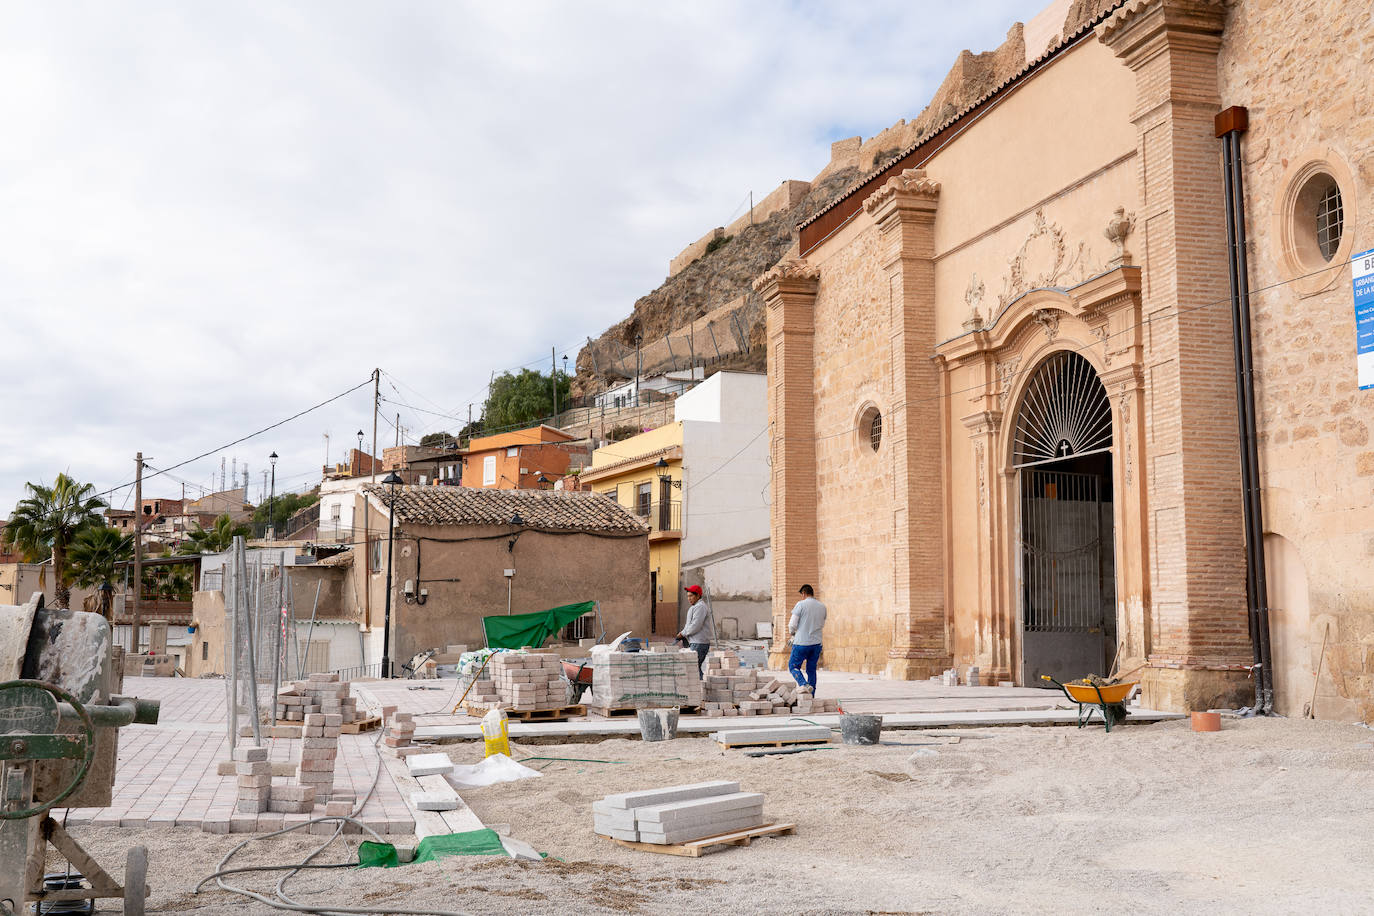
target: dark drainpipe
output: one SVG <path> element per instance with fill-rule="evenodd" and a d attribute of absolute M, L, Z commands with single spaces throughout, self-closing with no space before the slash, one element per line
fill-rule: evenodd
<path fill-rule="evenodd" d="M 1248 109 L 1237 106 L 1222 111 L 1215 118 L 1215 135 L 1222 140 L 1229 272 L 1240 442 L 1247 571 L 1248 618 L 1255 666 L 1255 713 L 1270 714 L 1273 710 L 1273 679 L 1259 465 L 1253 370 L 1253 358 L 1241 145 L 1241 136 L 1248 128 Z"/>

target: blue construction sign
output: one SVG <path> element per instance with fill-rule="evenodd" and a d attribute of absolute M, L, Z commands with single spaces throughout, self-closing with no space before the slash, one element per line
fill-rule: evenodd
<path fill-rule="evenodd" d="M 1374 389 L 1374 248 L 1352 256 L 1351 263 L 1356 336 L 1358 385 L 1361 390 Z"/>

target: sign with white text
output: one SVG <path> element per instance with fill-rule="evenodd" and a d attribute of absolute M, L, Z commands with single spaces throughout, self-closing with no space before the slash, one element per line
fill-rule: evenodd
<path fill-rule="evenodd" d="M 1359 389 L 1374 389 L 1374 248 L 1354 256 L 1351 260 L 1357 355 L 1357 376 Z"/>

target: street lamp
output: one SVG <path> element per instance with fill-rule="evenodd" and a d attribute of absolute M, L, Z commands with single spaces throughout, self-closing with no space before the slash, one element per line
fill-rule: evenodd
<path fill-rule="evenodd" d="M 390 619 L 391 615 L 393 570 L 392 564 L 394 537 L 394 518 L 397 493 L 397 486 L 405 482 L 393 470 L 381 482 L 388 487 L 389 499 L 389 513 L 387 563 L 385 583 L 385 598 L 383 648 L 381 664 L 381 676 L 388 679 L 391 675 L 390 640 Z"/>
<path fill-rule="evenodd" d="M 655 465 L 660 482 L 678 489 L 682 488 L 682 481 L 672 479 L 669 473 L 669 465 L 665 458 L 661 457 Z"/>
<path fill-rule="evenodd" d="M 273 451 L 269 456 L 271 467 L 271 485 L 269 499 L 268 531 L 273 535 L 275 534 L 274 514 L 275 504 L 275 465 L 278 459 L 278 455 Z"/>

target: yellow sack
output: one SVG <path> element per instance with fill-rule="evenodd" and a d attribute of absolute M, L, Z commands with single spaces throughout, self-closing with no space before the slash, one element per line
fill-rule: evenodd
<path fill-rule="evenodd" d="M 510 749 L 508 739 L 508 718 L 504 710 L 498 709 L 491 709 L 483 718 L 481 722 L 481 729 L 485 744 L 485 756 L 489 757 L 498 754 L 510 756 Z"/>

